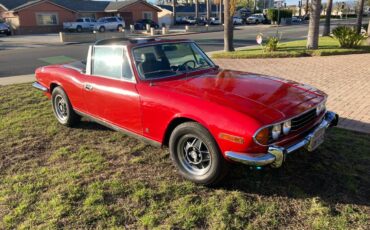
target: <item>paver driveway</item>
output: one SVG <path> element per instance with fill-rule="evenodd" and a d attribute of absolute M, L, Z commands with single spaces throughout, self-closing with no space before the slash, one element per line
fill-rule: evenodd
<path fill-rule="evenodd" d="M 351 55 L 324 57 L 293 58 L 267 59 L 216 59 L 215 62 L 223 68 L 228 69 L 240 70 L 281 77 L 312 85 L 326 92 L 329 96 L 327 104 L 328 109 L 335 111 L 341 116 L 339 126 L 344 128 L 363 132 L 370 133 L 370 54 L 362 54 L 360 55 Z"/>

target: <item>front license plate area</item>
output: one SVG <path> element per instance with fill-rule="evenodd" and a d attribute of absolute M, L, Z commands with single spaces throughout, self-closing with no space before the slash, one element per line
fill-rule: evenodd
<path fill-rule="evenodd" d="M 325 128 L 321 128 L 317 130 L 316 130 L 313 135 L 306 147 L 307 150 L 311 152 L 318 148 L 324 141 L 325 135 Z"/>

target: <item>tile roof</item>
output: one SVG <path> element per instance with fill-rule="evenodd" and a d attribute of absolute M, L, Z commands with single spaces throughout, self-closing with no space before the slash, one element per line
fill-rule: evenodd
<path fill-rule="evenodd" d="M 80 0 L 48 0 L 56 4 L 75 11 L 82 12 L 94 12 L 115 11 L 124 7 L 132 4 L 138 2 L 142 2 L 151 6 L 159 11 L 159 8 L 143 0 L 128 0 L 115 2 L 107 1 L 102 1 Z M 7 8 L 7 10 L 18 10 L 27 6 L 44 0 L 0 0 L 0 4 Z"/>

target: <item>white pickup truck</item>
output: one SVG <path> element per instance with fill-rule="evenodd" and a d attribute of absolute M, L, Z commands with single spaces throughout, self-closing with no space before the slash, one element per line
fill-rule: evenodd
<path fill-rule="evenodd" d="M 74 31 L 78 32 L 87 31 L 91 31 L 93 30 L 96 23 L 96 20 L 92 18 L 80 18 L 73 22 L 67 22 L 63 23 L 63 29 L 67 31 Z"/>

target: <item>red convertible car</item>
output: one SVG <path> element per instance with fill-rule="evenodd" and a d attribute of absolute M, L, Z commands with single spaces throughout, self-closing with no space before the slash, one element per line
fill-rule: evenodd
<path fill-rule="evenodd" d="M 326 129 L 337 124 L 338 114 L 326 110 L 325 103 L 328 95 L 310 86 L 282 79 L 252 73 L 219 69 L 193 41 L 152 39 L 111 39 L 99 41 L 89 48 L 86 62 L 80 62 L 42 67 L 36 70 L 36 81 L 33 86 L 43 91 L 51 100 L 56 119 L 63 125 L 72 126 L 83 116 L 106 126 L 149 141 L 160 146 L 169 146 L 170 155 L 180 174 L 194 182 L 208 185 L 218 183 L 226 174 L 230 163 L 237 162 L 252 166 L 262 166 L 281 167 L 287 155 L 301 148 L 313 151 L 323 142 Z"/>

